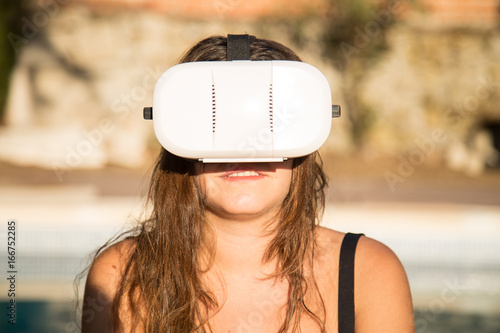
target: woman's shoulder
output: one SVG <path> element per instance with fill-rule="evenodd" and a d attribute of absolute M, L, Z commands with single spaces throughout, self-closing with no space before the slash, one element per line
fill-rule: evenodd
<path fill-rule="evenodd" d="M 395 266 L 396 269 L 402 265 L 393 251 L 387 246 L 381 242 L 372 238 L 363 235 L 359 240 L 356 249 L 355 257 L 356 259 L 356 268 L 362 272 L 379 268 L 381 264 Z M 337 231 L 323 227 L 318 227 L 318 230 L 316 240 L 321 252 L 326 252 L 339 257 L 341 248 L 346 233 Z"/>
<path fill-rule="evenodd" d="M 366 236 L 361 236 L 358 242 L 355 254 L 355 280 L 356 332 L 414 332 L 413 319 L 413 310 L 410 289 L 404 267 L 394 252 L 387 246 L 381 242 Z M 340 254 L 341 244 L 346 234 L 325 228 L 321 228 L 318 233 L 319 242 L 325 251 L 330 251 L 337 259 Z M 338 273 L 338 258 L 335 269 Z"/>
<path fill-rule="evenodd" d="M 404 279 L 406 282 L 406 274 L 400 261 L 394 252 L 387 246 L 381 242 L 372 238 L 363 235 L 358 241 L 355 254 L 355 263 L 356 281 L 360 284 L 367 283 L 368 285 L 374 282 L 374 278 L 385 279 Z M 337 258 L 336 262 L 338 265 L 338 259 L 344 238 L 346 233 L 341 232 L 322 227 L 319 227 L 316 239 L 320 257 L 328 254 L 332 257 Z"/>
<path fill-rule="evenodd" d="M 111 245 L 97 255 L 91 265 L 87 276 L 86 289 L 91 287 L 100 291 L 106 298 L 113 299 L 120 284 L 121 279 L 128 264 L 136 244 L 134 238 L 127 238 Z"/>
<path fill-rule="evenodd" d="M 368 237 L 361 237 L 356 251 L 355 268 L 355 300 L 357 317 L 356 322 L 357 332 L 399 332 L 406 333 L 414 332 L 413 308 L 410 288 L 405 270 L 400 260 L 390 248 L 384 244 Z"/>
<path fill-rule="evenodd" d="M 125 239 L 108 247 L 95 258 L 90 267 L 86 280 L 82 312 L 82 332 L 109 331 L 113 331 L 113 322 L 111 308 L 115 297 L 120 287 L 122 277 L 135 247 L 135 243 L 133 239 Z"/>
<path fill-rule="evenodd" d="M 90 281 L 110 284 L 114 281 L 120 278 L 123 273 L 123 271 L 127 265 L 135 247 L 135 241 L 131 238 L 129 238 L 118 242 L 106 248 L 105 250 L 98 254 L 92 263 L 88 273 L 87 284 Z"/>

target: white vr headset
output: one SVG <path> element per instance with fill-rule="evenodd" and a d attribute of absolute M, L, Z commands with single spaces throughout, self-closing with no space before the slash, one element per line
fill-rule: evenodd
<path fill-rule="evenodd" d="M 144 108 L 144 119 L 153 119 L 154 131 L 161 145 L 172 154 L 185 158 L 199 160 L 203 162 L 276 162 L 307 155 L 317 150 L 327 139 L 331 126 L 331 118 L 340 116 L 340 106 L 332 106 L 330 88 L 326 79 L 317 68 L 305 63 L 296 61 L 266 61 L 232 60 L 183 63 L 172 67 L 162 74 L 155 87 L 153 97 L 153 107 Z M 228 60 L 229 58 L 229 37 L 244 37 L 249 35 L 228 35 Z"/>

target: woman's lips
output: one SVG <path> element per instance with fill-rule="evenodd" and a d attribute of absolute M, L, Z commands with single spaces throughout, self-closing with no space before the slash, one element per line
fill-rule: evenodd
<path fill-rule="evenodd" d="M 258 172 L 251 170 L 247 171 L 239 171 L 231 172 L 228 174 L 224 176 L 226 177 L 247 177 L 258 176 L 262 176 Z"/>
<path fill-rule="evenodd" d="M 227 180 L 255 180 L 264 177 L 265 175 L 257 171 L 253 170 L 232 170 L 234 171 L 229 171 L 223 174 L 222 177 Z"/>

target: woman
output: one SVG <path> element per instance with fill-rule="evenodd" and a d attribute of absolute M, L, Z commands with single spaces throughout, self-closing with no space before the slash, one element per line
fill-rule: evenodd
<path fill-rule="evenodd" d="M 205 164 L 178 157 L 162 149 L 152 177 L 149 198 L 152 208 L 151 216 L 130 236 L 108 247 L 96 255 L 87 277 L 82 320 L 83 333 L 96 332 L 345 332 L 343 314 L 339 324 L 339 312 L 348 313 L 357 332 L 414 332 L 411 298 L 405 273 L 397 257 L 385 245 L 366 237 L 361 237 L 358 242 L 353 276 L 347 278 L 354 286 L 355 317 L 350 316 L 349 299 L 343 301 L 346 288 L 341 286 L 339 303 L 339 255 L 345 234 L 318 226 L 317 222 L 324 206 L 324 189 L 326 182 L 317 153 L 283 162 L 269 163 L 231 163 Z M 181 62 L 226 60 L 226 38 L 217 36 L 201 41 L 185 54 Z M 301 60 L 293 51 L 273 41 L 257 39 L 250 45 L 251 60 Z"/>

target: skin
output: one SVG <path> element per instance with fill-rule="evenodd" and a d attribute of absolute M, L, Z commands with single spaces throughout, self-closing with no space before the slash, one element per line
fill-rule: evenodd
<path fill-rule="evenodd" d="M 226 224 L 236 222 L 243 222 L 247 224 L 258 224 L 253 227 L 258 227 L 261 222 L 272 219 L 278 212 L 283 201 L 288 193 L 290 185 L 292 172 L 292 159 L 279 163 L 258 163 L 196 164 L 198 186 L 205 199 L 208 220 L 217 227 L 221 227 Z"/>
<path fill-rule="evenodd" d="M 262 257 L 272 236 L 268 231 L 267 225 L 276 215 L 290 187 L 292 160 L 281 163 L 245 164 L 201 164 L 197 166 L 197 183 L 204 196 L 207 207 L 207 217 L 216 237 L 216 255 L 214 267 L 203 276 L 214 292 L 221 306 L 210 320 L 214 332 L 277 332 L 283 317 L 288 291 L 287 281 L 277 278 L 269 278 L 275 267 L 275 262 L 263 263 Z M 414 333 L 412 303 L 406 275 L 400 262 L 394 253 L 383 244 L 367 237 L 362 237 L 358 243 L 355 266 L 356 333 Z M 88 275 L 84 299 L 82 332 L 114 332 L 110 319 L 110 301 L 115 295 L 124 265 L 124 261 L 133 245 L 130 241 L 124 241 L 109 248 L 96 259 Z M 343 233 L 319 227 L 317 233 L 317 250 L 314 261 L 314 274 L 326 308 L 326 332 L 337 332 L 337 304 L 338 260 Z M 318 326 L 305 316 L 301 321 L 302 332 L 320 332 Z M 319 298 L 305 295 L 312 311 L 320 308 Z M 236 173 L 240 173 L 240 177 L 228 177 Z M 250 177 L 242 172 L 252 172 Z M 127 318 L 127 309 L 123 308 L 124 313 Z"/>

